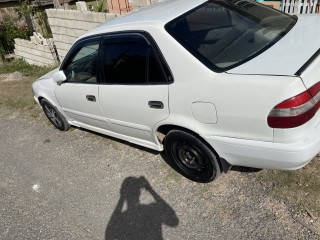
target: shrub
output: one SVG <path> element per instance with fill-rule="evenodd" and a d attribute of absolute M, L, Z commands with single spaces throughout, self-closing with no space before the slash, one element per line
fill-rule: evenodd
<path fill-rule="evenodd" d="M 26 0 L 21 2 L 21 6 L 15 9 L 15 11 L 1 11 L 0 34 L 0 57 L 3 61 L 5 54 L 13 52 L 14 48 L 14 38 L 18 38 L 29 39 L 29 36 L 31 36 L 33 31 L 32 26 L 28 20 L 30 21 L 30 16 L 33 12 L 33 9 L 29 6 L 29 2 L 30 1 Z"/>

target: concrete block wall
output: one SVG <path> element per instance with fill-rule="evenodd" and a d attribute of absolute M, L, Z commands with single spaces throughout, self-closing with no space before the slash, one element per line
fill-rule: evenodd
<path fill-rule="evenodd" d="M 48 45 L 52 43 L 52 41 L 51 40 L 41 39 L 44 41 L 42 45 L 38 42 L 39 40 L 35 34 L 31 37 L 31 41 L 23 39 L 14 39 L 15 43 L 15 48 L 14 52 L 17 58 L 23 58 L 27 63 L 32 64 L 40 66 L 52 66 L 58 64 L 57 60 L 56 55 L 52 48 Z"/>
<path fill-rule="evenodd" d="M 62 61 L 66 55 L 68 51 L 77 38 L 79 37 L 87 31 L 106 21 L 110 20 L 117 15 L 107 13 L 87 12 L 83 12 L 74 10 L 52 9 L 47 9 L 46 12 L 48 17 L 48 21 L 52 32 L 54 41 L 59 57 L 60 61 Z"/>
<path fill-rule="evenodd" d="M 135 10 L 136 9 L 138 8 L 147 6 L 151 4 L 151 0 L 132 0 Z"/>
<path fill-rule="evenodd" d="M 162 0 L 129 0 L 129 1 L 134 7 L 134 9 L 138 9 L 142 7 L 145 7 L 149 5 L 153 5 L 152 4 L 160 2 Z"/>

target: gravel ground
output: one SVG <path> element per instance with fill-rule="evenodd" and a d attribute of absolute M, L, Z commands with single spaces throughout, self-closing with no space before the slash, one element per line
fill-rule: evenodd
<path fill-rule="evenodd" d="M 273 239 L 320 239 L 316 234 L 295 220 L 293 213 L 287 203 L 271 197 L 272 183 L 262 182 L 254 172 L 231 171 L 209 184 L 194 183 L 180 176 L 167 165 L 160 154 L 129 144 L 82 130 L 73 128 L 67 132 L 61 132 L 53 128 L 44 117 L 32 118 L 16 112 L 1 110 L 0 121 L 0 239 L 175 239 Z"/>

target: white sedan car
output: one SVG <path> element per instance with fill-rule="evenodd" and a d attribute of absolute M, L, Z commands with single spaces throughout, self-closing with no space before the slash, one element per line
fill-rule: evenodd
<path fill-rule="evenodd" d="M 319 15 L 291 16 L 251 1 L 241 0 L 176 0 L 161 3 L 100 25 L 79 38 L 70 50 L 59 68 L 38 79 L 33 85 L 34 96 L 53 125 L 64 132 L 72 125 L 101 133 L 159 151 L 165 150 L 171 165 L 180 173 L 193 181 L 210 182 L 229 166 L 236 165 L 260 168 L 291 170 L 301 168 L 314 158 L 320 150 L 320 56 L 320 19 Z"/>

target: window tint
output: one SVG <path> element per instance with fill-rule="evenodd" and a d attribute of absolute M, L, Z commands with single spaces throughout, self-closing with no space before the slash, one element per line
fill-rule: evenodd
<path fill-rule="evenodd" d="M 157 57 L 152 49 L 150 49 L 149 60 L 149 71 L 148 82 L 151 83 L 162 83 L 166 82 L 166 79 L 162 68 Z"/>
<path fill-rule="evenodd" d="M 105 80 L 107 83 L 124 84 L 141 84 L 146 82 L 146 74 L 147 54 L 148 48 L 138 42 L 126 42 L 122 43 L 109 43 L 105 45 L 104 50 L 104 70 Z"/>
<path fill-rule="evenodd" d="M 118 35 L 108 36 L 103 39 L 103 58 L 104 78 L 106 83 L 117 84 L 143 84 L 168 83 L 161 63 L 155 51 L 141 34 L 120 34 Z"/>
<path fill-rule="evenodd" d="M 92 83 L 97 82 L 97 71 L 98 59 L 99 41 L 94 42 L 85 44 L 77 50 L 75 52 L 67 62 L 67 63 L 63 70 L 67 78 L 67 82 L 83 82 Z"/>
<path fill-rule="evenodd" d="M 286 34 L 296 22 L 295 18 L 277 11 L 273 9 L 251 1 L 241 0 L 224 0 L 216 1 L 212 0 L 205 3 L 185 14 L 170 22 L 166 26 L 166 30 L 179 42 L 196 57 L 206 65 L 217 71 L 223 71 L 229 69 L 249 60 L 268 48 Z"/>

